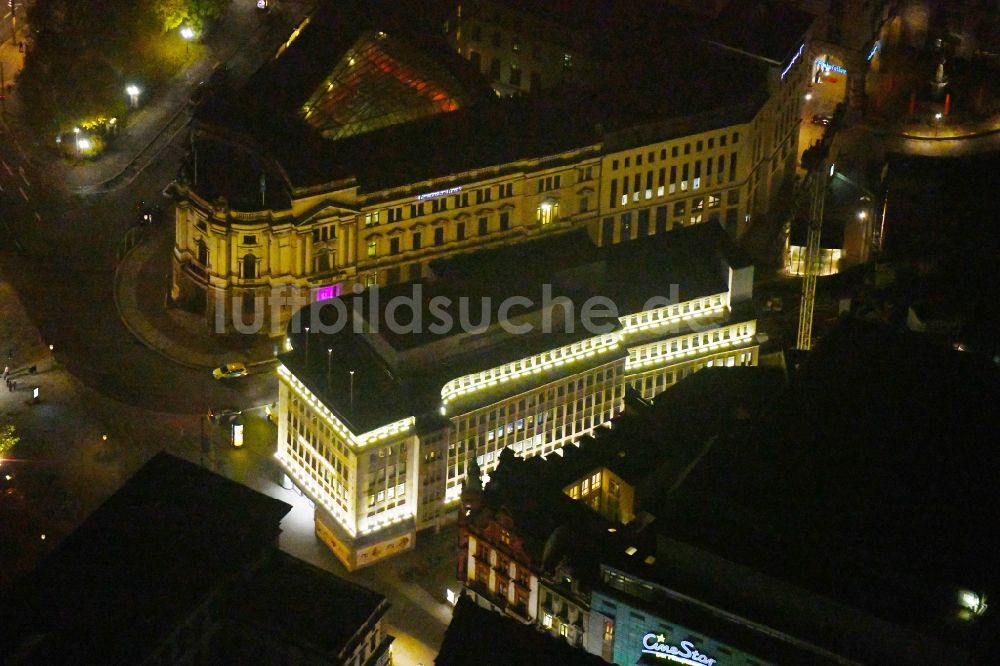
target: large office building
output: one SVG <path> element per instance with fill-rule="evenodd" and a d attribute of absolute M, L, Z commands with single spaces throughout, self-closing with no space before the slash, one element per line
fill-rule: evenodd
<path fill-rule="evenodd" d="M 503 246 L 582 228 L 597 245 L 608 245 L 706 221 L 718 221 L 735 238 L 772 205 L 781 185 L 795 170 L 799 107 L 809 71 L 801 55 L 814 19 L 801 12 L 783 16 L 782 26 L 759 56 L 746 44 L 727 45 L 730 33 L 708 34 L 701 22 L 685 23 L 647 16 L 650 25 L 609 48 L 602 81 L 614 70 L 616 85 L 567 82 L 535 94 L 498 98 L 465 46 L 411 29 L 405 18 L 384 9 L 376 16 L 361 1 L 323 4 L 241 90 L 207 101 L 197 112 L 192 131 L 192 150 L 179 183 L 171 301 L 202 313 L 217 331 L 252 330 L 279 336 L 299 305 L 364 286 L 397 284 L 425 276 L 431 261 L 480 248 Z M 508 29 L 500 42 L 516 45 Z"/>
<path fill-rule="evenodd" d="M 317 502 L 317 532 L 349 568 L 367 564 L 413 545 L 416 530 L 453 520 L 466 471 L 474 458 L 488 477 L 506 447 L 523 457 L 547 456 L 611 420 L 620 410 L 627 385 L 650 398 L 701 367 L 756 365 L 758 350 L 752 304 L 753 266 L 714 221 L 612 246 L 595 247 L 584 231 L 446 259 L 432 265 L 434 278 L 321 302 L 303 310 L 288 328 L 290 351 L 280 356 L 278 459 L 294 480 Z M 349 312 L 351 324 L 335 330 Z M 400 308 L 401 298 L 411 298 L 413 304 Z"/>

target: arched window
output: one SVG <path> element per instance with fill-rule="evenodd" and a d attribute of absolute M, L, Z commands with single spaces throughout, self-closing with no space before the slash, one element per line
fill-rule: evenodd
<path fill-rule="evenodd" d="M 257 258 L 251 254 L 246 254 L 241 261 L 241 279 L 256 279 L 257 275 Z"/>
<path fill-rule="evenodd" d="M 197 240 L 197 260 L 203 267 L 207 267 L 209 259 L 209 253 L 207 243 L 202 239 Z"/>

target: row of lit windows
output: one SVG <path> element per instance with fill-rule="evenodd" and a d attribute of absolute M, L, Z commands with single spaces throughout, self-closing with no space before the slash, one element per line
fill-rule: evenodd
<path fill-rule="evenodd" d="M 630 177 L 626 175 L 620 179 L 620 195 L 619 191 L 619 179 L 613 177 L 609 184 L 609 207 L 613 208 L 619 205 L 626 206 L 631 202 L 636 203 L 643 199 L 648 200 L 653 198 L 655 181 L 655 197 L 661 197 L 678 192 L 678 186 L 681 192 L 685 192 L 689 189 L 696 190 L 710 186 L 714 169 L 716 178 L 716 185 L 723 185 L 726 165 L 726 155 L 721 155 L 714 159 L 710 158 L 705 160 L 704 182 L 702 176 L 702 159 L 680 165 L 680 181 L 678 181 L 678 165 L 669 167 L 669 184 L 667 184 L 668 167 L 661 167 L 657 172 L 648 169 L 645 174 L 637 172 Z M 728 181 L 734 183 L 737 179 L 738 152 L 730 153 L 728 164 L 729 168 Z"/>
<path fill-rule="evenodd" d="M 631 168 L 633 164 L 633 156 L 612 160 L 611 169 L 614 171 L 619 169 L 621 163 L 625 169 Z M 638 151 L 634 156 L 634 167 L 643 166 L 644 153 Z M 646 164 L 653 164 L 656 160 L 656 151 L 647 151 L 645 155 Z M 693 143 L 695 153 L 701 153 L 705 147 L 706 141 L 698 140 Z M 730 134 L 720 134 L 718 138 L 719 147 L 726 147 Z M 676 158 L 680 156 L 680 145 L 675 145 L 670 148 L 670 158 Z M 686 142 L 683 146 L 683 155 L 690 155 L 692 151 L 692 142 Z M 707 142 L 707 150 L 715 149 L 715 137 L 708 137 Z M 732 132 L 731 136 L 733 145 L 739 144 L 740 132 Z M 664 162 L 667 158 L 667 148 L 661 148 L 659 152 L 659 159 Z"/>

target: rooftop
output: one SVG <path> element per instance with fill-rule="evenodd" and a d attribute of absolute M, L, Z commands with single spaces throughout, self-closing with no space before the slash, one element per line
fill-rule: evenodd
<path fill-rule="evenodd" d="M 256 632 L 277 634 L 285 640 L 332 657 L 351 652 L 358 639 L 357 634 L 385 613 L 389 604 L 383 596 L 311 565 L 280 551 L 276 551 L 265 569 L 241 588 L 230 611 L 237 622 L 252 626 Z"/>
<path fill-rule="evenodd" d="M 372 290 L 340 300 L 345 317 L 362 312 L 362 333 L 342 319 L 332 301 L 300 311 L 288 327 L 293 350 L 281 356 L 281 361 L 358 434 L 406 417 L 437 412 L 444 384 L 459 377 L 498 366 L 618 329 L 617 317 L 596 309 L 591 322 L 606 327 L 592 333 L 582 324 L 583 305 L 591 296 L 604 296 L 617 306 L 618 316 L 639 311 L 653 298 L 673 298 L 680 302 L 728 291 L 728 267 L 741 267 L 748 262 L 717 223 L 706 223 L 606 248 L 595 248 L 581 230 L 494 250 L 485 250 L 434 263 L 436 279 Z M 626 350 L 608 347 L 603 353 L 569 366 L 554 367 L 531 379 L 534 385 L 583 368 L 582 363 L 605 363 Z M 499 324 L 502 301 L 515 295 L 530 299 L 531 305 L 514 304 L 503 325 Z M 415 311 L 409 306 L 397 307 L 389 318 L 390 302 L 397 296 L 419 294 Z M 528 323 L 533 329 L 527 334 L 514 334 L 503 328 Z M 572 299 L 572 309 L 553 304 L 559 295 Z M 492 325 L 485 329 L 479 328 L 484 310 Z M 507 393 L 516 388 L 512 382 L 495 389 Z M 542 286 L 552 285 L 550 298 L 546 301 Z M 551 325 L 546 329 L 546 312 L 551 313 Z M 318 318 L 306 334 L 312 314 Z M 391 402 L 374 397 L 393 396 Z M 477 326 L 460 326 L 463 320 Z M 377 321 L 377 331 L 367 325 Z"/>
<path fill-rule="evenodd" d="M 989 594 L 998 591 L 995 553 L 981 545 L 1000 539 L 1000 522 L 994 512 L 978 510 L 1000 502 L 993 479 L 1000 468 L 1000 456 L 993 445 L 993 396 L 1000 394 L 1000 376 L 986 360 L 934 346 L 917 336 L 849 320 L 805 360 L 802 369 L 765 417 L 715 446 L 690 475 L 670 505 L 657 514 L 676 538 L 880 618 L 890 626 L 918 633 L 957 648 L 954 659 L 981 640 L 980 649 L 998 649 L 988 639 L 990 618 L 964 618 L 957 601 L 960 589 Z M 841 635 L 830 637 L 846 653 L 870 649 L 860 638 Z"/>
<path fill-rule="evenodd" d="M 570 664 L 584 666 L 602 666 L 606 664 L 602 659 L 583 650 L 570 646 L 563 638 L 557 638 L 518 621 L 480 607 L 464 593 L 459 598 L 439 652 L 435 660 L 435 666 L 506 666 L 513 663 L 522 666 L 550 666 L 554 664 Z"/>
<path fill-rule="evenodd" d="M 724 46 L 779 64 L 787 64 L 803 43 L 805 34 L 816 19 L 814 15 L 796 7 L 794 3 L 781 0 L 730 0 L 709 28 L 708 39 Z"/>
<path fill-rule="evenodd" d="M 324 3 L 274 60 L 266 64 L 242 89 L 197 110 L 195 127 L 242 141 L 278 164 L 289 192 L 339 181 L 355 182 L 362 194 L 463 172 L 595 147 L 606 139 L 611 150 L 749 121 L 767 96 L 766 65 L 745 56 L 706 45 L 695 23 L 677 20 L 675 12 L 651 12 L 633 3 L 609 3 L 591 12 L 602 36 L 602 79 L 513 98 L 496 99 L 485 79 L 425 26 L 415 2 L 400 3 L 391 7 L 364 0 Z M 655 26 L 637 47 L 634 31 L 625 36 L 621 24 L 633 25 L 636 15 Z M 619 85 L 605 85 L 611 75 Z M 249 190 L 257 187 L 255 174 Z"/>
<path fill-rule="evenodd" d="M 33 571 L 4 590 L 0 611 L 0 656 L 37 663 L 137 663 L 148 657 L 211 592 L 236 572 L 255 563 L 277 539 L 280 521 L 291 507 L 176 457 L 161 453 L 153 457 Z"/>

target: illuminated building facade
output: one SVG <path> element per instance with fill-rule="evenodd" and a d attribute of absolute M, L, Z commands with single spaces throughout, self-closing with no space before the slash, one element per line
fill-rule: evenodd
<path fill-rule="evenodd" d="M 628 104 L 625 117 L 605 117 L 605 110 L 623 105 L 564 94 L 557 99 L 498 99 L 465 59 L 443 45 L 440 50 L 399 31 L 387 33 L 366 22 L 315 17 L 240 92 L 200 109 L 193 125 L 192 150 L 178 188 L 171 299 L 177 305 L 204 314 L 215 330 L 282 334 L 291 316 L 303 303 L 350 291 L 352 286 L 390 285 L 421 278 L 432 261 L 477 249 L 503 246 L 583 228 L 600 246 L 653 235 L 704 221 L 719 221 L 734 238 L 771 205 L 781 181 L 794 171 L 799 94 L 807 70 L 794 46 L 784 59 L 762 60 L 727 47 L 699 42 L 682 50 L 708 72 L 708 63 L 719 64 L 719 76 L 719 96 L 691 90 L 689 73 L 676 64 L 669 81 L 655 83 L 678 91 L 669 104 Z M 261 96 L 257 89 L 281 91 Z"/>
<path fill-rule="evenodd" d="M 293 480 L 317 502 L 317 533 L 351 569 L 413 546 L 416 530 L 453 520 L 465 477 L 475 459 L 487 480 L 506 448 L 521 457 L 546 457 L 611 420 L 621 409 L 626 385 L 649 398 L 703 367 L 756 365 L 758 349 L 751 300 L 753 268 L 717 224 L 700 225 L 631 243 L 597 249 L 583 231 L 435 263 L 438 278 L 421 282 L 422 305 L 449 294 L 495 297 L 487 313 L 493 323 L 474 335 L 460 331 L 397 334 L 387 330 L 385 311 L 370 308 L 413 290 L 413 284 L 367 292 L 347 301 L 369 323 L 378 322 L 377 333 L 345 331 L 330 335 L 291 330 L 288 338 L 293 350 L 280 357 L 278 458 Z M 607 332 L 587 333 L 580 306 L 566 308 L 555 299 L 530 306 L 511 322 L 536 326 L 530 334 L 516 335 L 503 329 L 496 305 L 505 297 L 533 295 L 545 285 L 572 285 L 576 299 L 601 294 L 617 305 L 620 315 L 606 318 Z M 502 285 L 493 278 L 516 261 L 524 268 Z M 654 299 L 671 290 L 682 289 L 662 301 Z M 421 321 L 430 322 L 430 311 L 420 310 Z M 546 319 L 554 328 L 544 333 Z"/>

